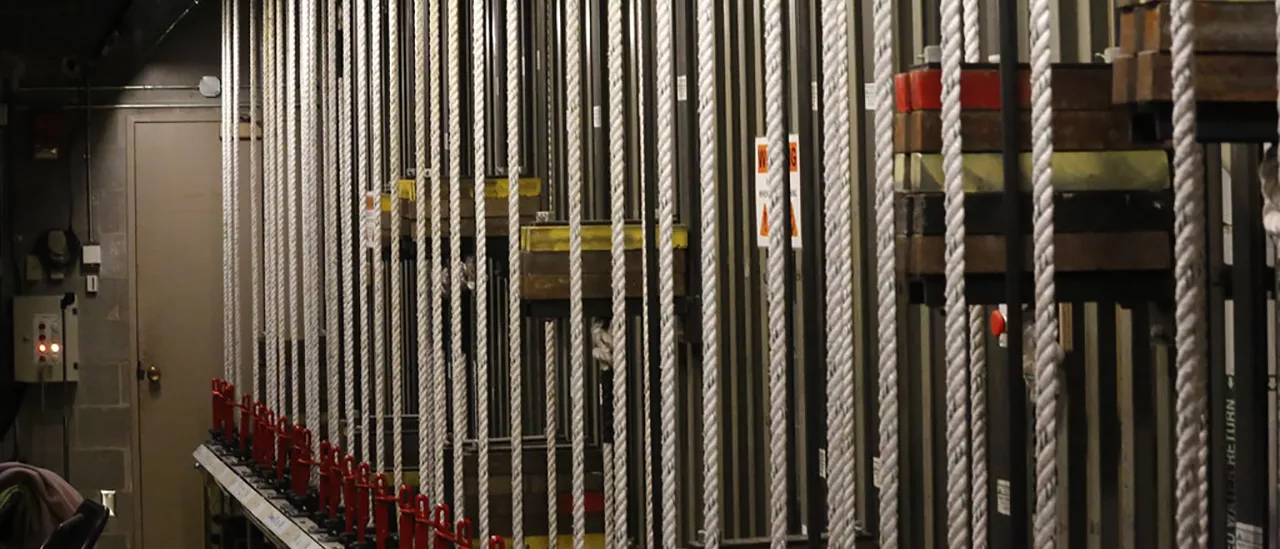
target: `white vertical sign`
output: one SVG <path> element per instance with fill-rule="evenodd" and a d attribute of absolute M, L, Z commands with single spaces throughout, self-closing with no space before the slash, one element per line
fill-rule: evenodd
<path fill-rule="evenodd" d="M 755 178 L 755 229 L 758 247 L 767 247 L 769 243 L 769 216 L 774 214 L 768 210 L 771 200 L 771 192 L 768 179 L 768 145 L 767 138 L 761 137 L 755 140 L 755 162 L 757 167 Z M 800 173 L 798 143 L 798 135 L 790 135 L 789 140 L 789 170 L 791 215 L 790 217 L 791 243 L 793 249 L 802 249 L 801 229 L 802 217 L 800 187 Z"/>

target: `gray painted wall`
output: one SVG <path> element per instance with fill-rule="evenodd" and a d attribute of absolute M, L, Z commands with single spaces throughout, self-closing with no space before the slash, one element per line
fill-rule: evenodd
<path fill-rule="evenodd" d="M 92 110 L 86 127 L 85 109 L 68 107 L 82 103 L 83 91 L 31 90 L 14 96 L 8 147 L 13 243 L 2 243 L 5 302 L 16 292 L 58 294 L 74 290 L 79 296 L 82 353 L 81 381 L 70 389 L 56 385 L 29 386 L 16 431 L 0 444 L 0 460 L 10 459 L 16 451 L 25 461 L 59 472 L 63 471 L 63 416 L 68 415 L 70 482 L 88 497 L 97 498 L 99 489 L 117 489 L 117 514 L 98 546 L 102 549 L 130 548 L 141 530 L 136 515 L 138 489 L 136 423 L 137 384 L 130 340 L 136 300 L 130 291 L 131 229 L 127 223 L 125 143 L 126 120 L 140 110 L 106 106 L 207 103 L 216 109 L 219 100 L 202 98 L 194 89 L 94 91 L 93 102 L 103 107 Z M 219 74 L 219 20 L 217 3 L 202 3 L 183 19 L 137 75 L 127 81 L 98 82 L 94 85 L 154 85 L 194 87 L 201 75 Z M 83 279 L 78 273 L 61 282 L 15 285 L 13 249 L 20 260 L 43 230 L 66 227 L 69 219 L 79 239 L 87 243 L 90 235 L 104 250 L 98 295 L 85 296 Z M 44 107 L 62 111 L 75 123 L 75 143 L 56 161 L 34 161 L 26 134 L 31 113 Z M 89 145 L 91 190 L 86 189 L 85 166 L 86 141 Z M 56 86 L 62 83 L 25 80 L 24 87 Z M 6 331 L 10 323 L 7 308 L 2 322 Z M 91 224 L 87 206 L 92 205 Z"/>

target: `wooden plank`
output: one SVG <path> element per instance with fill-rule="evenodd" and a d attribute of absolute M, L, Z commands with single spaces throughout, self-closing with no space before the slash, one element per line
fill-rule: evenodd
<path fill-rule="evenodd" d="M 1113 77 L 1112 84 L 1112 101 L 1116 104 L 1125 104 L 1132 103 L 1135 97 L 1134 90 L 1134 83 L 1136 79 L 1136 60 L 1134 55 L 1118 54 L 1112 64 Z"/>
<path fill-rule="evenodd" d="M 1198 52 L 1229 53 L 1257 53 L 1274 55 L 1276 51 L 1276 21 L 1275 8 L 1273 2 L 1244 2 L 1198 1 L 1194 3 L 1196 28 L 1194 49 Z M 1169 51 L 1171 47 L 1170 20 L 1170 6 L 1166 3 L 1156 3 L 1143 10 L 1142 19 L 1141 51 Z"/>
<path fill-rule="evenodd" d="M 1276 58 L 1272 56 L 1222 54 L 1218 55 L 1201 54 L 1195 56 L 1195 92 L 1199 102 L 1223 102 L 1270 103 L 1273 110 L 1276 99 Z M 1138 54 L 1135 100 L 1139 102 L 1162 101 L 1172 101 L 1171 56 L 1166 53 L 1148 51 Z"/>
<path fill-rule="evenodd" d="M 1055 263 L 1059 273 L 1080 272 L 1111 272 L 1165 270 L 1172 268 L 1171 238 L 1167 232 L 1151 231 L 1127 233 L 1065 233 L 1055 235 Z M 919 275 L 943 274 L 945 267 L 945 236 L 914 235 L 897 237 L 898 254 L 908 274 Z M 996 235 L 971 235 L 966 237 L 966 272 L 972 274 L 994 274 L 1006 272 L 1005 253 L 1005 237 Z M 1026 251 L 1026 271 L 1030 272 L 1032 265 L 1031 243 L 1029 238 L 1024 240 Z"/>
<path fill-rule="evenodd" d="M 569 281 L 568 266 L 568 254 L 563 252 L 523 252 L 523 297 L 528 300 L 568 300 Z M 582 253 L 583 277 L 583 294 L 585 299 L 608 299 L 611 295 L 611 262 L 610 253 L 606 251 L 591 251 Z M 638 298 L 643 295 L 642 273 L 643 265 L 640 251 L 625 252 L 626 280 L 626 296 Z M 684 249 L 676 249 L 673 257 L 675 294 L 680 297 L 685 294 L 685 273 L 686 255 Z"/>
<path fill-rule="evenodd" d="M 1123 149 L 1152 148 L 1146 144 L 1135 144 L 1131 139 L 1131 121 L 1127 112 L 1115 108 L 1106 110 L 1086 111 L 1056 111 L 1053 118 L 1054 146 L 1057 151 L 1093 151 Z M 942 124 L 940 111 L 916 111 L 909 113 L 899 113 L 895 119 L 895 152 L 938 152 L 942 150 Z M 961 131 L 964 152 L 997 152 L 1002 150 L 1003 136 L 1001 113 L 997 111 L 962 111 L 961 116 Z M 1022 151 L 1031 151 L 1031 137 L 1030 112 L 1025 110 L 1020 112 L 1021 122 Z"/>
<path fill-rule="evenodd" d="M 1054 108 L 1062 110 L 1096 110 L 1110 108 L 1111 69 L 1104 64 L 1079 64 L 1055 63 L 1053 67 L 1052 84 L 1055 92 L 1053 98 Z M 963 109 L 998 110 L 1000 106 L 999 70 L 995 64 L 966 64 L 961 75 L 961 103 Z M 941 71 L 939 66 L 932 65 L 916 69 L 909 73 L 909 110 L 941 110 Z M 1030 106 L 1029 67 L 1025 64 L 1020 64 L 1019 85 L 1020 105 L 1026 109 Z"/>
<path fill-rule="evenodd" d="M 1119 41 L 1120 55 L 1131 55 L 1137 53 L 1142 42 L 1144 26 L 1140 22 L 1144 20 L 1144 10 L 1141 6 L 1121 11 L 1119 17 Z"/>

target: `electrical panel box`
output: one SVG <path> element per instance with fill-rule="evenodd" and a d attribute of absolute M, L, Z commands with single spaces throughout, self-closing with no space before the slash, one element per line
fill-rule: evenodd
<path fill-rule="evenodd" d="M 16 381 L 25 383 L 76 382 L 79 377 L 78 307 L 73 304 L 64 310 L 62 306 L 63 295 L 47 296 L 19 296 L 14 298 L 14 360 Z"/>

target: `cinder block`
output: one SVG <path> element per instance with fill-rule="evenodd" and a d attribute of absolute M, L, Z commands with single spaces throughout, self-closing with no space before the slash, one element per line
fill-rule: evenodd
<path fill-rule="evenodd" d="M 116 533 L 103 534 L 99 539 L 96 545 L 96 549 L 129 549 L 130 545 L 130 537 L 128 534 Z"/>
<path fill-rule="evenodd" d="M 111 406 L 123 404 L 122 389 L 122 363 L 103 363 L 95 362 L 82 364 L 79 372 L 80 380 L 76 387 L 76 403 L 82 406 Z"/>
<path fill-rule="evenodd" d="M 134 414 L 132 408 L 127 406 L 100 407 L 96 406 L 82 406 L 77 408 L 76 419 L 76 447 L 84 449 L 97 448 L 121 448 L 128 447 L 132 440 Z"/>
<path fill-rule="evenodd" d="M 130 357 L 130 332 L 129 325 L 121 321 L 91 321 L 81 320 L 81 335 L 82 355 L 87 360 L 92 360 L 102 362 L 121 362 L 128 361 Z"/>
<path fill-rule="evenodd" d="M 94 207 L 95 234 L 124 233 L 127 229 L 127 213 L 126 194 L 123 187 L 99 189 L 95 188 L 92 199 Z M 95 178 L 95 187 L 98 182 Z"/>
<path fill-rule="evenodd" d="M 105 232 L 98 235 L 102 249 L 103 262 L 100 272 L 102 278 L 126 279 L 129 274 L 129 268 L 130 262 L 128 242 L 125 231 L 109 233 Z"/>
<path fill-rule="evenodd" d="M 128 453 L 126 449 L 86 449 L 71 451 L 71 460 L 72 484 L 83 493 L 96 493 L 101 489 L 130 490 Z"/>
<path fill-rule="evenodd" d="M 132 303 L 128 281 L 123 279 L 110 279 L 100 278 L 98 292 L 91 296 L 81 295 L 78 300 L 79 313 L 82 324 L 89 322 L 113 321 L 128 322 L 131 318 Z"/>

